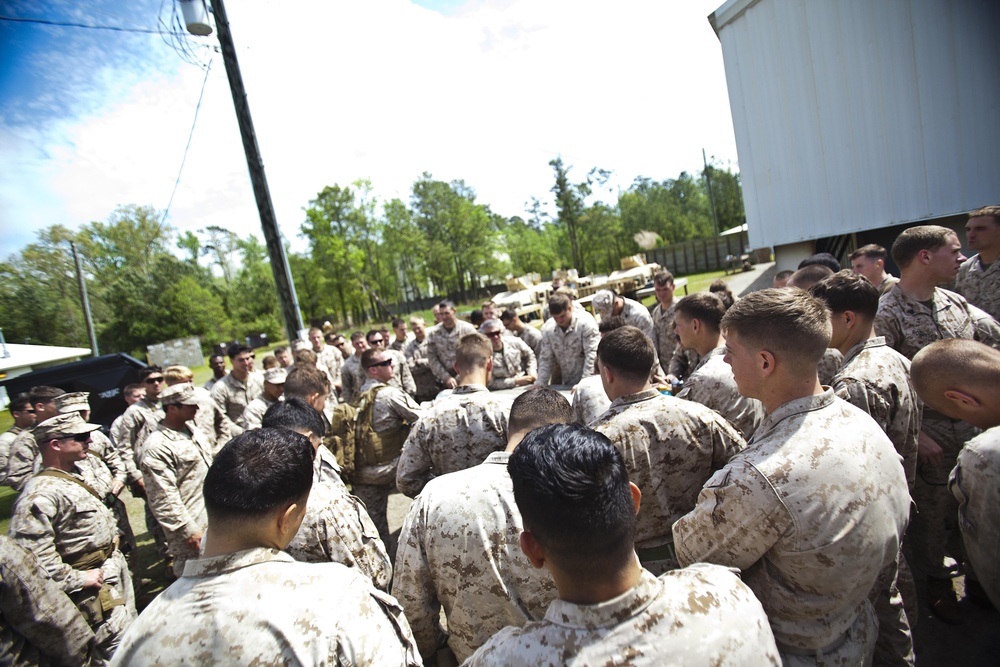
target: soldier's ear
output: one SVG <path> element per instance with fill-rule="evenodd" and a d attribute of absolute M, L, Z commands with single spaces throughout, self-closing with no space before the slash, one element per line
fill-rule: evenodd
<path fill-rule="evenodd" d="M 960 404 L 958 405 L 965 409 L 971 409 L 980 408 L 982 405 L 981 401 L 977 398 L 963 391 L 955 389 L 957 390 L 947 390 L 944 392 L 944 396 L 949 402 Z"/>
<path fill-rule="evenodd" d="M 540 569 L 544 567 L 546 555 L 544 549 L 535 537 L 530 531 L 524 530 L 520 536 L 520 546 L 523 552 L 534 567 Z"/>
<path fill-rule="evenodd" d="M 758 367 L 765 376 L 770 375 L 775 369 L 775 356 L 769 351 L 761 349 L 757 354 L 756 358 Z"/>
<path fill-rule="evenodd" d="M 638 514 L 640 508 L 641 502 L 641 491 L 636 484 L 630 482 L 629 484 L 635 510 L 636 514 Z"/>

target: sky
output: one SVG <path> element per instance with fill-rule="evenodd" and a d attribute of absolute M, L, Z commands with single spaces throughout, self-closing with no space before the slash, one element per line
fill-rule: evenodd
<path fill-rule="evenodd" d="M 425 171 L 444 181 L 463 179 L 496 214 L 522 217 L 532 196 L 551 203 L 552 159 L 561 155 L 574 182 L 583 180 L 593 166 L 615 172 L 601 199 L 611 202 L 639 176 L 662 180 L 702 169 L 702 150 L 722 164 L 738 169 L 721 47 L 706 18 L 723 0 L 466 0 L 298 0 L 292 3 L 231 0 L 226 7 L 279 227 L 295 251 L 306 247 L 298 232 L 307 206 L 325 186 L 369 179 L 378 198 L 409 200 L 411 184 Z M 39 230 L 57 223 L 75 230 L 88 222 L 106 220 L 118 205 L 138 204 L 166 210 L 183 160 L 184 166 L 166 221 L 181 232 L 219 224 L 243 236 L 262 233 L 217 36 L 163 35 L 63 27 L 0 20 L 0 260 L 35 240 Z M 171 32 L 179 0 L 0 0 L 0 16 Z"/>

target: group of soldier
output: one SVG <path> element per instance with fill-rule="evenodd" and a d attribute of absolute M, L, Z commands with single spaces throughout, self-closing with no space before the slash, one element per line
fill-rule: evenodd
<path fill-rule="evenodd" d="M 910 565 L 927 580 L 931 610 L 948 623 L 962 623 L 963 610 L 951 580 L 965 573 L 967 597 L 1000 604 L 1000 401 L 995 390 L 1000 374 L 1000 206 L 972 212 L 965 229 L 974 258 L 962 257 L 959 237 L 947 227 L 919 226 L 901 232 L 890 250 L 901 276 L 888 276 L 885 249 L 868 245 L 851 254 L 853 272 L 817 255 L 764 290 L 736 299 L 723 284 L 676 300 L 670 272 L 654 276 L 654 309 L 608 290 L 594 294 L 591 313 L 564 287 L 549 297 L 541 329 L 486 301 L 473 324 L 460 319 L 450 300 L 434 306 L 435 326 L 416 318 L 348 336 L 313 328 L 306 339 L 266 357 L 259 373 L 253 348 L 235 345 L 210 361 L 214 377 L 198 388 L 186 366 L 148 367 L 122 392 L 129 406 L 106 437 L 89 419 L 88 395 L 39 386 L 10 404 L 16 427 L 0 440 L 2 481 L 19 491 L 8 537 L 2 537 L 0 650 L 15 664 L 425 664 L 659 664 L 912 665 L 916 596 Z M 124 488 L 145 501 L 147 525 L 176 581 L 137 616 L 128 558 L 135 542 L 119 495 Z M 397 537 L 388 531 L 388 498 L 396 490 L 414 499 Z"/>

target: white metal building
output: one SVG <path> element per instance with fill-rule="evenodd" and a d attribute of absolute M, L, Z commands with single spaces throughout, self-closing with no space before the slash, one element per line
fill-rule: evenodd
<path fill-rule="evenodd" d="M 722 46 L 739 159 L 751 246 L 774 246 L 778 268 L 794 268 L 802 257 L 822 249 L 841 255 L 866 242 L 880 242 L 887 247 L 901 227 L 928 222 L 962 227 L 967 212 L 1000 201 L 1000 2 L 996 0 L 729 0 L 709 17 Z"/>

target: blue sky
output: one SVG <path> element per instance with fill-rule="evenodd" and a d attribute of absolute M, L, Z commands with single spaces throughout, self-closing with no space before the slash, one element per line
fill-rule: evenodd
<path fill-rule="evenodd" d="M 444 180 L 463 178 L 493 210 L 504 215 L 522 215 L 530 196 L 549 199 L 552 176 L 547 161 L 560 154 L 580 180 L 594 165 L 615 171 L 607 201 L 639 175 L 661 180 L 701 168 L 701 150 L 735 164 L 736 155 L 720 46 L 706 19 L 721 0 L 621 0 L 617 3 L 555 0 L 353 0 L 299 0 L 294 3 L 242 0 L 226 4 L 280 227 L 295 248 L 303 245 L 297 233 L 309 201 L 326 185 L 370 178 L 377 198 L 408 197 L 411 183 L 425 170 Z M 72 228 L 106 217 L 120 204 L 167 206 L 204 81 L 205 94 L 187 161 L 168 221 L 181 231 L 220 224 L 242 235 L 261 234 L 255 205 L 216 36 L 182 38 L 186 56 L 159 36 L 0 22 L 0 259 L 31 243 L 39 229 L 58 222 Z M 170 18 L 175 0 L 0 1 L 0 15 L 151 29 Z"/>

